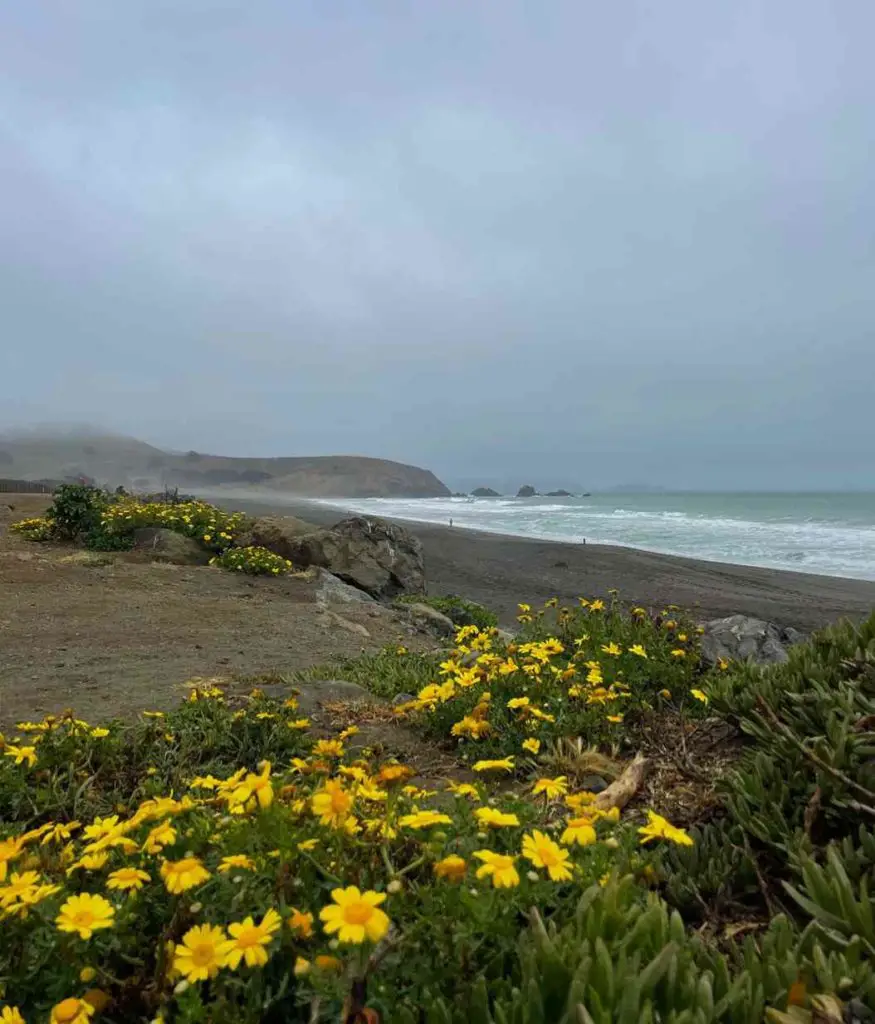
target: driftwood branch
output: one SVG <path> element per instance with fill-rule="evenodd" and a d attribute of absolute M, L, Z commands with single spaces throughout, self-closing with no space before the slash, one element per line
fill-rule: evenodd
<path fill-rule="evenodd" d="M 650 765 L 649 759 L 639 752 L 618 778 L 596 797 L 594 804 L 599 810 L 607 811 L 615 807 L 622 809 L 628 803 L 641 787 Z"/>

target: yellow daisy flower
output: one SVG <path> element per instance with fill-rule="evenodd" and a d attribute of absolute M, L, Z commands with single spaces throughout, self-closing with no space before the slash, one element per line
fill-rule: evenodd
<path fill-rule="evenodd" d="M 57 926 L 60 931 L 77 934 L 84 940 L 90 939 L 95 931 L 112 927 L 116 910 L 103 896 L 85 893 L 71 896 L 64 902 L 56 919 Z"/>
<path fill-rule="evenodd" d="M 180 943 L 175 946 L 174 954 L 173 969 L 190 982 L 204 981 L 215 976 L 227 964 L 226 951 L 227 937 L 221 928 L 213 925 L 199 925 L 188 930 Z"/>
<path fill-rule="evenodd" d="M 386 933 L 390 926 L 390 919 L 379 907 L 386 899 L 386 895 L 370 890 L 362 892 L 355 886 L 344 888 L 338 888 L 332 891 L 333 904 L 323 908 L 320 914 L 324 929 L 328 934 L 336 934 L 338 939 L 342 943 L 360 944 L 367 939 L 373 942 L 379 941 Z"/>

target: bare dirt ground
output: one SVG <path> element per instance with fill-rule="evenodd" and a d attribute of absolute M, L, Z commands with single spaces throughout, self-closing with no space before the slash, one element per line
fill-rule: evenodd
<path fill-rule="evenodd" d="M 43 511 L 49 500 L 42 496 L 0 494 L 0 730 L 11 723 L 72 707 L 86 719 L 101 720 L 146 709 L 173 706 L 187 691 L 185 682 L 195 677 L 239 677 L 289 673 L 402 640 L 411 649 L 434 645 L 432 638 L 408 635 L 390 610 L 368 605 L 344 605 L 336 609 L 346 626 L 326 617 L 315 602 L 315 584 L 300 578 L 265 579 L 238 576 L 218 569 L 151 563 L 127 554 L 89 554 L 77 549 L 27 542 L 8 532 L 9 523 Z"/>

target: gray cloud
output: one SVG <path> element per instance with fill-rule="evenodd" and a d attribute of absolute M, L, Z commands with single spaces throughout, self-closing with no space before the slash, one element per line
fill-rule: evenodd
<path fill-rule="evenodd" d="M 871 118 L 873 10 L 868 4 L 745 0 L 729 5 L 562 2 L 330 3 L 61 0 L 6 6 L 0 15 L 0 291 L 4 337 L 0 355 L 0 427 L 51 419 L 91 421 L 165 445 L 240 454 L 356 452 L 427 464 L 446 479 L 522 477 L 595 486 L 632 479 L 685 487 L 875 486 L 871 384 L 875 376 L 875 119 Z"/>

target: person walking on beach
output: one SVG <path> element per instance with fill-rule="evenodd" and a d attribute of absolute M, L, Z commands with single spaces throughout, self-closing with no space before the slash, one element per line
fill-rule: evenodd
<path fill-rule="evenodd" d="M 449 526 L 452 527 L 453 527 L 453 520 L 451 517 L 449 520 Z"/>

